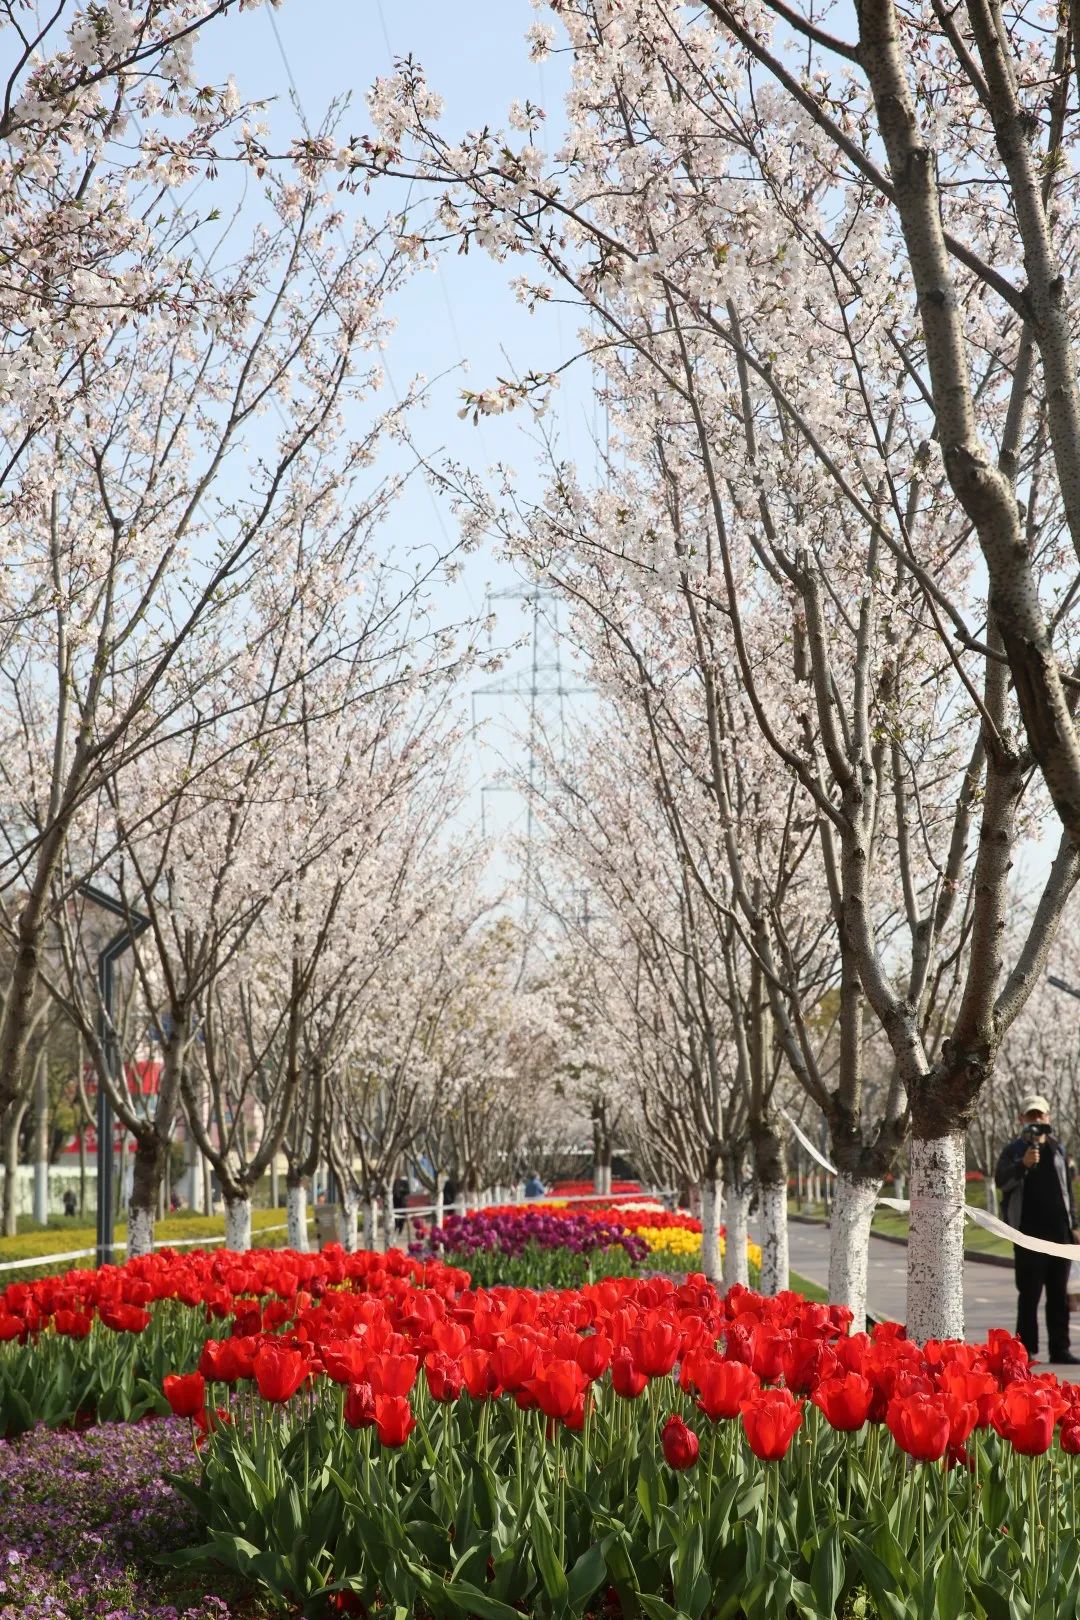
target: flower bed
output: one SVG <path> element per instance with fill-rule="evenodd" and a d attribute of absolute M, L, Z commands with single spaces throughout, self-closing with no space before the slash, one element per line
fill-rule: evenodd
<path fill-rule="evenodd" d="M 573 1287 L 604 1276 L 628 1276 L 640 1267 L 650 1251 L 647 1239 L 629 1230 L 624 1224 L 576 1211 L 528 1206 L 508 1206 L 449 1216 L 442 1228 L 430 1227 L 413 1247 L 412 1253 L 437 1256 L 469 1271 L 475 1283 L 485 1287 L 499 1283 L 539 1287 Z"/>
<path fill-rule="evenodd" d="M 167 1410 L 160 1391 L 164 1373 L 194 1367 L 207 1333 L 250 1332 L 289 1323 L 299 1307 L 333 1288 L 361 1289 L 375 1297 L 406 1291 L 414 1281 L 436 1294 L 453 1294 L 469 1282 L 467 1275 L 435 1262 L 424 1263 L 399 1253 L 346 1255 L 338 1248 L 315 1254 L 262 1250 L 244 1253 L 195 1251 L 180 1255 L 166 1250 L 113 1267 L 13 1283 L 0 1293 L 0 1436 L 10 1437 L 39 1424 L 137 1419 L 149 1412 Z"/>
<path fill-rule="evenodd" d="M 1080 1612 L 1080 1549 L 1076 1515 L 1080 1390 L 1032 1373 L 1021 1345 L 1001 1331 L 982 1345 L 910 1345 L 896 1327 L 848 1337 L 847 1313 L 787 1294 L 770 1301 L 738 1288 L 723 1299 L 701 1278 L 608 1279 L 573 1290 L 473 1289 L 465 1272 L 408 1256 L 323 1254 L 157 1255 L 125 1267 L 8 1288 L 0 1299 L 0 1373 L 15 1431 L 95 1391 L 81 1417 L 124 1415 L 116 1388 L 187 1421 L 193 1445 L 183 1463 L 172 1422 L 23 1437 L 0 1449 L 1 1618 L 173 1617 L 164 1594 L 202 1620 L 229 1611 L 204 1594 L 243 1593 L 243 1615 L 377 1613 L 483 1620 L 616 1620 L 828 1620 L 1052 1620 Z M 144 1569 L 150 1546 L 174 1559 L 174 1574 Z M 157 1487 L 175 1469 L 185 1511 Z M 125 1487 L 121 1459 L 152 1485 Z"/>
<path fill-rule="evenodd" d="M 186 1488 L 205 1525 L 204 1542 L 184 1555 L 189 1569 L 229 1568 L 253 1583 L 269 1602 L 313 1616 L 374 1611 L 509 1620 L 523 1612 L 544 1620 L 591 1615 L 823 1620 L 841 1614 L 893 1620 L 1020 1620 L 1076 1613 L 1080 1598 L 1080 1555 L 1075 1512 L 1080 1393 L 1030 1371 L 1022 1346 L 1002 1331 L 982 1345 L 910 1345 L 896 1328 L 848 1337 L 846 1313 L 785 1294 L 771 1301 L 738 1289 L 723 1300 L 702 1280 L 609 1280 L 572 1291 L 476 1290 L 445 1298 L 425 1291 L 372 1300 L 334 1292 L 298 1311 L 290 1332 L 208 1343 L 197 1375 L 167 1386 L 176 1410 L 190 1413 L 205 1464 L 200 1486 Z"/>
<path fill-rule="evenodd" d="M 167 1481 L 170 1475 L 196 1475 L 188 1424 L 173 1420 L 63 1434 L 42 1429 L 0 1449 L 0 1620 L 226 1620 L 229 1615 L 253 1612 L 246 1602 L 237 1610 L 219 1594 L 220 1578 L 182 1577 L 154 1560 L 194 1540 L 199 1524 L 195 1511 Z"/>
<path fill-rule="evenodd" d="M 642 1190 L 638 1181 L 613 1181 L 610 1193 L 605 1195 L 595 1193 L 594 1183 L 590 1180 L 561 1180 L 552 1184 L 551 1197 L 594 1197 L 598 1199 L 622 1196 L 641 1196 Z"/>
<path fill-rule="evenodd" d="M 659 1269 L 689 1272 L 700 1268 L 702 1260 L 701 1221 L 683 1211 L 671 1212 L 641 1194 L 614 1202 L 609 1198 L 574 1203 L 572 1207 L 553 1198 L 516 1205 L 493 1206 L 447 1222 L 441 1234 L 433 1230 L 427 1241 L 415 1245 L 415 1253 L 434 1252 L 472 1269 L 476 1280 L 488 1286 L 497 1282 L 536 1285 L 549 1281 L 557 1286 L 579 1284 L 602 1274 L 621 1275 L 628 1269 L 614 1252 L 611 1265 L 592 1255 L 590 1266 L 572 1265 L 548 1278 L 548 1268 L 555 1274 L 557 1267 L 535 1255 L 532 1275 L 527 1267 L 501 1268 L 495 1263 L 478 1268 L 472 1256 L 478 1252 L 504 1253 L 515 1257 L 526 1246 L 522 1234 L 539 1230 L 542 1218 L 544 1236 L 536 1248 L 554 1252 L 560 1245 L 560 1231 L 565 1232 L 564 1244 L 573 1254 L 589 1252 L 583 1238 L 586 1222 L 604 1229 L 611 1244 L 611 1233 L 625 1233 L 645 1246 L 634 1251 L 642 1258 L 654 1257 Z M 748 1239 L 747 1252 L 752 1279 L 760 1269 L 761 1247 Z M 496 1223 L 499 1232 L 485 1239 L 486 1222 Z M 725 1252 L 726 1235 L 721 1227 L 720 1254 Z M 454 1241 L 460 1232 L 463 1242 Z"/>

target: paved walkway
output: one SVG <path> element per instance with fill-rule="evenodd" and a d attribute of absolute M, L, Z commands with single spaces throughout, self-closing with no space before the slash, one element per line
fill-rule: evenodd
<path fill-rule="evenodd" d="M 1012 1269 L 968 1260 L 965 1269 L 965 1321 L 967 1338 L 981 1340 L 992 1327 L 1016 1328 L 1016 1295 Z M 872 1237 L 870 1241 L 868 1288 L 868 1310 L 880 1318 L 904 1321 L 906 1312 L 906 1248 Z M 824 1226 L 793 1221 L 789 1222 L 789 1248 L 791 1269 L 823 1286 L 827 1283 L 829 1232 Z M 1080 1367 L 1055 1369 L 1063 1377 L 1080 1383 Z M 1073 1320 L 1073 1352 L 1080 1355 L 1080 1324 Z"/>

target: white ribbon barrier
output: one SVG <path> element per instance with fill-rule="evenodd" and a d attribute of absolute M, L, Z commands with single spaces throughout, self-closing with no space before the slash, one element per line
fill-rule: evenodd
<path fill-rule="evenodd" d="M 990 1212 L 964 1203 L 963 1214 L 966 1219 L 1018 1247 L 1074 1262 L 1080 1262 L 1080 1245 L 1072 1243 L 1060 1243 L 1035 1237 L 1017 1230 Z M 838 1171 L 816 1148 L 797 1124 L 784 1110 L 779 1110 L 804 1149 L 830 1174 L 837 1175 Z M 908 1215 L 911 1209 L 911 1200 L 879 1196 L 877 1205 Z"/>

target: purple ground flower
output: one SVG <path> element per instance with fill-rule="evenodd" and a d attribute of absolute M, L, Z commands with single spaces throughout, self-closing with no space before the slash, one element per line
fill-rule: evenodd
<path fill-rule="evenodd" d="M 193 1511 L 165 1481 L 165 1474 L 197 1473 L 188 1423 L 177 1420 L 157 1420 L 137 1425 L 107 1425 L 76 1433 L 37 1429 L 10 1443 L 0 1442 L 0 1620 L 226 1620 L 240 1612 L 220 1596 L 205 1593 L 203 1583 L 149 1561 L 199 1538 Z"/>

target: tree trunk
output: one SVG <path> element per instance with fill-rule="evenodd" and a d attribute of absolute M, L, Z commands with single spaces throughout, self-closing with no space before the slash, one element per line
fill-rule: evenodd
<path fill-rule="evenodd" d="M 444 1223 L 444 1182 L 436 1175 L 435 1182 L 435 1190 L 433 1200 L 434 1207 L 433 1222 L 435 1227 L 441 1229 Z"/>
<path fill-rule="evenodd" d="M 775 1295 L 787 1289 L 789 1284 L 789 1265 L 786 1181 L 762 1184 L 759 1190 L 762 1225 L 762 1256 L 759 1288 L 763 1295 Z"/>
<path fill-rule="evenodd" d="M 702 1270 L 709 1282 L 720 1283 L 722 1276 L 722 1265 L 720 1249 L 720 1232 L 723 1185 L 721 1173 L 718 1164 L 710 1174 L 706 1173 L 701 1182 Z"/>
<path fill-rule="evenodd" d="M 961 1129 L 939 1137 L 918 1136 L 915 1124 L 911 1141 L 910 1184 L 911 1201 L 907 1273 L 907 1328 L 909 1336 L 920 1345 L 931 1339 L 963 1339 L 964 1327 L 965 1132 Z"/>
<path fill-rule="evenodd" d="M 245 1252 L 251 1249 L 252 1221 L 252 1208 L 250 1196 L 225 1196 L 225 1245 L 227 1249 L 239 1252 Z"/>
<path fill-rule="evenodd" d="M 127 1215 L 127 1248 L 129 1258 L 151 1253 L 153 1249 L 156 1212 L 164 1154 L 161 1143 L 155 1133 L 137 1140 L 131 1192 Z"/>
<path fill-rule="evenodd" d="M 880 1188 L 878 1179 L 857 1176 L 841 1171 L 837 1178 L 830 1238 L 828 1290 L 830 1302 L 849 1307 L 853 1313 L 852 1332 L 864 1331 L 867 1302 L 868 1248 L 871 1224 Z"/>
<path fill-rule="evenodd" d="M 378 1201 L 376 1196 L 370 1195 L 365 1202 L 363 1224 L 363 1248 L 369 1252 L 375 1250 L 378 1237 Z"/>
<path fill-rule="evenodd" d="M 26 1103 L 15 1107 L 9 1112 L 6 1123 L 4 1141 L 3 1229 L 5 1237 L 14 1238 L 17 1234 L 17 1184 L 19 1135 L 26 1107 Z"/>
<path fill-rule="evenodd" d="M 33 1218 L 39 1225 L 47 1225 L 49 1212 L 49 1105 L 47 1065 L 43 1053 L 37 1060 L 35 1079 L 35 1104 Z"/>
<path fill-rule="evenodd" d="M 735 1184 L 730 1177 L 725 1181 L 724 1194 L 724 1207 L 726 1234 L 723 1264 L 723 1283 L 726 1290 L 736 1284 L 747 1286 L 749 1281 L 747 1248 L 749 1191 L 748 1186 Z"/>
<path fill-rule="evenodd" d="M 352 1187 L 343 1187 L 341 1191 L 338 1220 L 339 1224 L 339 1237 L 342 1247 L 347 1254 L 357 1252 L 358 1242 L 358 1217 L 360 1198 L 358 1191 Z M 369 1217 L 365 1214 L 365 1229 Z"/>
<path fill-rule="evenodd" d="M 762 1294 L 773 1295 L 787 1288 L 789 1279 L 787 1213 L 787 1169 L 784 1137 L 777 1128 L 774 1117 L 766 1115 L 750 1124 L 754 1165 L 759 1194 L 762 1229 L 762 1261 L 759 1287 Z"/>
<path fill-rule="evenodd" d="M 287 1218 L 287 1247 L 298 1252 L 308 1252 L 307 1211 L 307 1187 L 302 1177 L 294 1178 L 290 1171 L 287 1176 L 286 1200 Z"/>

